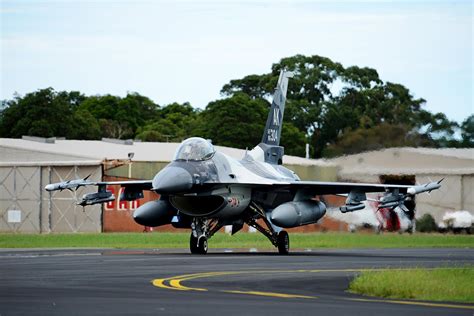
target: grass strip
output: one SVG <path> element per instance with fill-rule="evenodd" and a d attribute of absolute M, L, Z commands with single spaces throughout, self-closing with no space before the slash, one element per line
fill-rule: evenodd
<path fill-rule="evenodd" d="M 426 269 L 418 268 L 406 270 L 398 270 L 372 271 L 364 272 L 354 279 L 349 286 L 349 292 L 372 296 L 394 299 L 411 299 L 433 301 L 444 301 L 470 303 L 474 303 L 474 266 L 467 266 L 456 268 L 446 268 Z"/>
<path fill-rule="evenodd" d="M 81 233 L 65 234 L 61 233 L 41 234 L 0 234 L 0 248 L 57 248 L 80 247 L 107 248 L 189 248 L 189 233 L 152 232 L 154 233 Z M 402 235 L 395 233 L 385 233 L 380 235 L 345 233 L 332 233 L 290 233 L 290 244 L 292 248 L 310 248 L 314 249 L 321 248 L 440 248 L 445 247 L 470 248 L 474 247 L 474 236 L 468 235 L 415 234 L 411 235 Z M 273 249 L 271 244 L 262 234 L 242 233 L 233 236 L 223 233 L 216 233 L 209 242 L 210 248 L 244 248 Z"/>

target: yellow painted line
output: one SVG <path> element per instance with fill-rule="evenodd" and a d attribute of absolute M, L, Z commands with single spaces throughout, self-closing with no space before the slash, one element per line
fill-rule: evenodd
<path fill-rule="evenodd" d="M 181 282 L 193 279 L 209 277 L 213 277 L 225 275 L 231 275 L 236 274 L 247 273 L 246 271 L 242 272 L 233 272 L 231 271 L 227 272 L 223 271 L 225 272 L 215 272 L 201 273 L 188 275 L 184 277 L 178 278 L 171 278 L 169 282 L 172 287 L 183 290 L 208 291 L 206 290 L 208 289 L 200 288 L 195 288 L 187 287 L 181 284 Z"/>
<path fill-rule="evenodd" d="M 207 291 L 207 289 L 199 288 L 193 288 L 184 286 L 180 284 L 181 281 L 192 279 L 209 277 L 222 275 L 240 273 L 238 272 L 206 272 L 208 273 L 203 273 L 189 274 L 160 279 L 155 279 L 151 282 L 154 286 L 167 289 L 180 290 L 190 290 L 203 291 Z M 165 282 L 167 282 L 171 285 L 166 285 Z"/>
<path fill-rule="evenodd" d="M 298 295 L 294 294 L 276 293 L 270 292 L 250 291 L 245 291 L 229 290 L 225 290 L 221 292 L 223 292 L 227 293 L 242 294 L 254 295 L 263 296 L 273 297 L 284 298 L 298 298 L 311 299 L 315 299 L 318 297 L 312 296 Z"/>
<path fill-rule="evenodd" d="M 175 288 L 174 289 L 182 290 L 186 290 L 203 291 L 208 291 L 207 289 L 201 288 L 193 288 L 184 286 L 179 283 L 183 280 L 172 279 L 169 283 L 170 283 L 171 287 Z"/>
<path fill-rule="evenodd" d="M 342 272 L 355 272 L 401 270 L 409 270 L 413 268 L 361 268 L 359 269 L 313 269 L 307 270 L 303 269 L 297 270 L 259 270 L 208 272 L 188 274 L 153 280 L 152 283 L 153 285 L 161 288 L 185 291 L 207 291 L 209 289 L 188 287 L 181 284 L 181 282 L 194 279 L 229 275 L 246 274 L 254 274 L 289 273 L 319 273 Z M 474 306 L 450 304 L 409 301 L 374 299 L 352 298 L 340 298 L 344 300 L 348 300 L 366 302 L 380 302 L 396 304 L 414 305 L 432 307 L 439 307 L 465 309 L 474 309 Z M 253 291 L 223 290 L 221 292 L 237 294 L 242 294 L 284 298 L 295 298 L 316 299 L 316 296 L 309 296 L 293 294 Z M 425 268 L 428 270 L 433 270 L 438 268 Z M 165 282 L 170 283 L 167 286 Z"/>
<path fill-rule="evenodd" d="M 173 286 L 170 284 L 169 286 L 164 283 L 166 282 L 171 283 L 171 280 L 178 278 L 185 278 L 191 276 L 198 275 L 196 274 L 187 274 L 185 275 L 175 276 L 171 278 L 167 278 L 157 279 L 152 280 L 152 283 L 154 286 L 166 289 L 181 290 L 186 290 L 186 289 L 178 287 Z M 207 273 L 200 273 L 200 275 L 204 275 Z"/>
<path fill-rule="evenodd" d="M 178 288 L 177 288 L 166 285 L 164 282 L 168 280 L 166 279 L 154 279 L 152 282 L 152 283 L 154 286 L 166 289 L 179 290 L 183 290 Z"/>
<path fill-rule="evenodd" d="M 449 304 L 439 303 L 419 302 L 413 301 L 405 301 L 393 300 L 373 299 L 369 299 L 349 298 L 345 298 L 345 300 L 355 301 L 368 302 L 374 302 L 391 303 L 395 304 L 414 305 L 432 307 L 443 307 L 447 308 L 466 309 L 474 309 L 474 306 L 464 305 Z"/>

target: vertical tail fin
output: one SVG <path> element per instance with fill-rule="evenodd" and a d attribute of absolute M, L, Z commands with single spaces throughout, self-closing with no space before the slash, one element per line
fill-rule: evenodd
<path fill-rule="evenodd" d="M 288 71 L 282 70 L 280 74 L 276 89 L 275 90 L 272 103 L 261 142 L 268 145 L 275 146 L 279 146 L 282 127 L 282 123 L 285 106 L 287 90 L 288 86 L 288 79 L 293 77 L 293 73 Z"/>

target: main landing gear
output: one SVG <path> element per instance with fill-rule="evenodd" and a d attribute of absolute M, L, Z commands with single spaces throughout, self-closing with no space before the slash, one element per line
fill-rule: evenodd
<path fill-rule="evenodd" d="M 287 232 L 283 230 L 279 232 L 277 236 L 277 246 L 280 254 L 289 254 L 290 243 L 289 242 L 289 236 Z"/>
<path fill-rule="evenodd" d="M 280 254 L 285 255 L 289 254 L 290 245 L 289 236 L 287 232 L 283 230 L 279 231 L 275 230 L 274 227 L 266 217 L 265 213 L 261 207 L 254 203 L 252 203 L 247 210 L 245 214 L 244 221 L 246 224 L 255 228 L 269 239 L 272 244 L 277 248 Z M 223 225 L 216 219 L 194 218 L 191 225 L 192 232 L 190 238 L 190 250 L 192 254 L 206 254 L 208 251 L 208 241 Z M 257 220 L 262 220 L 266 227 L 262 226 Z"/>
<path fill-rule="evenodd" d="M 256 204 L 252 202 L 249 206 L 249 212 L 245 221 L 248 225 L 255 228 L 269 239 L 272 244 L 277 247 L 280 254 L 285 255 L 289 254 L 290 244 L 289 240 L 289 236 L 287 232 L 283 230 L 277 232 L 267 218 L 263 209 Z M 266 227 L 264 227 L 257 222 L 258 219 L 260 219 L 264 222 Z"/>

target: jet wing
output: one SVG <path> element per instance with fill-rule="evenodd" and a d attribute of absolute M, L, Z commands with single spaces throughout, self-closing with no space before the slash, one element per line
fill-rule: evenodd
<path fill-rule="evenodd" d="M 316 195 L 344 194 L 348 194 L 352 191 L 357 191 L 361 192 L 368 193 L 384 192 L 396 189 L 403 193 L 406 193 L 408 189 L 414 187 L 409 185 L 401 185 L 379 184 L 362 183 L 340 182 L 330 182 L 308 181 L 296 181 L 288 185 L 292 187 L 300 189 L 305 189 Z"/>
<path fill-rule="evenodd" d="M 267 191 L 289 190 L 295 192 L 298 199 L 311 199 L 317 195 L 347 195 L 346 204 L 340 208 L 342 213 L 362 210 L 365 206 L 362 202 L 368 200 L 366 193 L 384 192 L 383 196 L 376 200 L 379 208 L 387 208 L 400 207 L 405 210 L 403 203 L 415 195 L 424 192 L 430 192 L 441 187 L 440 183 L 443 179 L 439 181 L 427 183 L 422 185 L 403 185 L 381 184 L 341 182 L 298 181 L 282 182 L 278 181 L 263 183 L 239 183 L 239 185 L 248 186 L 258 190 Z"/>
<path fill-rule="evenodd" d="M 84 186 L 98 186 L 98 192 L 84 194 L 81 200 L 76 204 L 83 206 L 109 202 L 115 200 L 115 197 L 112 192 L 106 190 L 107 185 L 119 185 L 125 188 L 121 193 L 120 200 L 132 201 L 144 197 L 143 190 L 152 190 L 152 180 L 142 180 L 120 181 L 102 181 L 96 182 L 87 180 L 87 177 L 83 179 L 72 180 L 56 183 L 49 184 L 44 187 L 48 191 L 61 191 L 66 189 L 71 190 Z"/>
<path fill-rule="evenodd" d="M 266 179 L 266 182 L 230 182 L 226 183 L 216 182 L 211 182 L 203 183 L 203 185 L 213 186 L 234 185 L 248 186 L 253 188 L 267 190 L 279 189 L 304 190 L 314 195 L 327 195 L 348 194 L 353 191 L 368 193 L 384 192 L 397 190 L 401 193 L 408 193 L 413 195 L 419 193 L 433 190 L 440 187 L 439 182 L 434 182 L 422 185 L 403 185 L 383 184 L 363 183 L 341 182 L 300 181 L 273 181 Z"/>
<path fill-rule="evenodd" d="M 87 186 L 91 185 L 95 186 L 118 185 L 125 187 L 139 187 L 145 190 L 150 190 L 152 187 L 152 180 L 140 180 L 118 181 L 100 181 L 98 182 L 90 181 L 86 179 L 81 179 L 65 181 L 56 183 L 49 184 L 45 186 L 45 190 L 50 191 L 54 191 L 58 190 L 61 191 L 67 189 L 71 190 L 72 189 L 76 189 L 82 186 Z"/>
<path fill-rule="evenodd" d="M 130 180 L 128 181 L 114 181 L 96 182 L 96 185 L 119 185 L 126 188 L 129 187 L 136 187 L 140 188 L 144 190 L 151 190 L 152 188 L 152 180 Z"/>
<path fill-rule="evenodd" d="M 408 210 L 403 203 L 417 194 L 428 192 L 441 188 L 442 179 L 436 182 L 432 182 L 421 185 L 401 185 L 379 184 L 358 183 L 336 182 L 324 182 L 298 181 L 289 185 L 295 187 L 302 191 L 303 196 L 308 196 L 334 194 L 347 194 L 346 205 L 340 207 L 341 212 L 351 212 L 363 209 L 365 206 L 362 202 L 368 200 L 365 193 L 380 192 L 384 192 L 383 196 L 374 201 L 378 202 L 378 208 L 388 208 L 401 207 L 406 213 Z"/>

